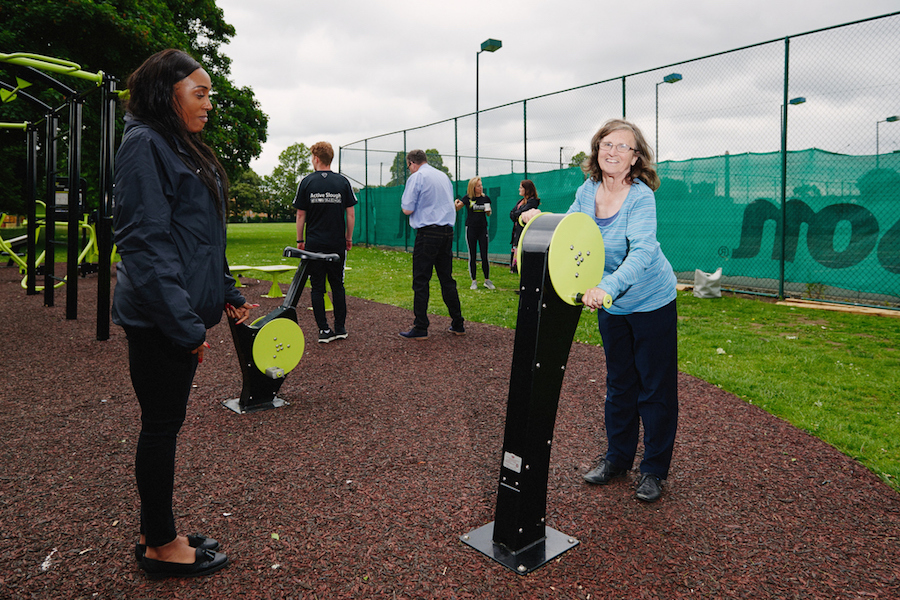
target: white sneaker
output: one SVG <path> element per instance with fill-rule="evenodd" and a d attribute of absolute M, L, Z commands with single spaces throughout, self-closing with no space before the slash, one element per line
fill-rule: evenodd
<path fill-rule="evenodd" d="M 488 279 L 486 279 L 484 283 L 484 287 L 490 290 L 492 290 L 496 289 L 494 284 Z"/>
<path fill-rule="evenodd" d="M 477 287 L 477 282 L 476 280 L 472 280 L 472 282 L 470 286 L 470 290 L 476 290 L 478 286 Z"/>

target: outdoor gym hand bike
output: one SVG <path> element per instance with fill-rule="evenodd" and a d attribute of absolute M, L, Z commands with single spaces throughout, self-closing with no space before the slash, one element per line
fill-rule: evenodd
<path fill-rule="evenodd" d="M 303 333 L 297 322 L 296 307 L 309 276 L 308 269 L 311 260 L 340 261 L 339 255 L 310 252 L 287 246 L 282 253 L 284 257 L 301 259 L 282 305 L 249 324 L 238 324 L 233 317 L 228 318 L 243 376 L 243 387 L 240 397 L 222 402 L 226 407 L 240 414 L 283 406 L 286 401 L 276 396 L 287 374 L 297 366 L 303 354 L 305 343 Z"/>
<path fill-rule="evenodd" d="M 583 307 L 581 300 L 583 292 L 601 283 L 605 256 L 602 236 L 593 219 L 582 213 L 566 215 L 540 213 L 528 222 L 520 238 L 518 249 L 520 280 L 518 309 L 501 464 L 494 521 L 461 536 L 461 541 L 519 574 L 530 572 L 577 545 L 578 540 L 549 527 L 546 522 L 546 499 L 552 441 L 561 387 L 570 349 Z"/>

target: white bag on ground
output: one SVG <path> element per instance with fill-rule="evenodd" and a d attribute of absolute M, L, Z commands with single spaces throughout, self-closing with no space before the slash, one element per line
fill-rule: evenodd
<path fill-rule="evenodd" d="M 698 269 L 695 272 L 693 292 L 694 297 L 701 298 L 721 298 L 721 284 L 722 268 L 720 267 L 713 273 L 706 273 Z"/>

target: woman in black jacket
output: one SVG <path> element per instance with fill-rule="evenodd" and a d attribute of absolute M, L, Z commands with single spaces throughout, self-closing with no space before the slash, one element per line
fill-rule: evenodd
<path fill-rule="evenodd" d="M 510 212 L 510 217 L 513 222 L 513 226 L 511 242 L 512 248 L 510 267 L 510 271 L 514 274 L 518 273 L 517 266 L 517 248 L 520 236 L 524 228 L 519 222 L 519 218 L 524 212 L 533 208 L 537 208 L 540 204 L 540 200 L 537 195 L 535 185 L 531 180 L 525 179 L 520 184 L 518 192 L 522 198 Z"/>
<path fill-rule="evenodd" d="M 127 333 L 131 380 L 141 408 L 142 425 L 135 458 L 135 472 L 141 503 L 141 535 L 134 554 L 150 577 L 195 576 L 213 573 L 228 564 L 227 556 L 216 551 L 219 542 L 201 535 L 177 535 L 172 506 L 177 435 L 184 421 L 194 374 L 204 355 L 206 330 L 220 321 L 223 310 L 241 323 L 248 318 L 250 306 L 236 289 L 225 260 L 225 201 L 228 185 L 224 170 L 213 152 L 200 138 L 210 110 L 211 79 L 199 63 L 182 51 L 166 50 L 149 57 L 130 77 L 125 133 L 116 157 L 114 237 L 122 262 L 118 265 L 112 317 Z"/>

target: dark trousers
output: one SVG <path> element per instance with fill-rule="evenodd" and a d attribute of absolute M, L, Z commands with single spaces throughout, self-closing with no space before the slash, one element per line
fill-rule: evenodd
<path fill-rule="evenodd" d="M 147 545 L 157 547 L 173 541 L 177 535 L 172 507 L 177 436 L 185 419 L 187 403 L 197 365 L 197 356 L 188 350 L 174 345 L 157 329 L 126 327 L 132 383 L 141 408 L 141 428 L 135 459 L 135 472 L 141 504 L 141 533 L 145 535 Z"/>
<path fill-rule="evenodd" d="M 640 423 L 644 429 L 644 452 L 639 471 L 655 474 L 662 479 L 667 478 L 673 452 L 678 416 L 677 373 L 677 315 L 674 299 L 670 304 L 651 312 L 625 315 L 613 315 L 601 310 L 598 319 L 607 365 L 607 394 L 605 404 L 605 420 L 608 442 L 607 458 L 616 468 L 631 468 L 636 454 Z"/>
<path fill-rule="evenodd" d="M 332 262 L 320 260 L 313 260 L 308 262 L 311 290 L 311 300 L 314 316 L 319 330 L 328 329 L 328 324 L 325 307 L 326 277 L 332 293 L 333 312 L 335 329 L 345 329 L 347 310 L 344 282 L 344 269 L 346 258 L 346 250 L 342 249 L 338 251 L 328 250 L 309 250 L 314 252 L 333 253 L 337 254 L 341 257 L 339 261 Z"/>
<path fill-rule="evenodd" d="M 427 226 L 417 230 L 413 253 L 413 273 L 412 287 L 414 294 L 413 308 L 415 317 L 414 324 L 415 328 L 427 331 L 430 324 L 427 313 L 432 273 L 436 272 L 440 283 L 442 298 L 448 309 L 454 327 L 463 327 L 463 321 L 460 302 L 455 281 L 452 276 L 452 252 L 453 230 L 452 226 Z"/>
<path fill-rule="evenodd" d="M 482 270 L 485 279 L 489 279 L 488 242 L 488 232 L 486 227 L 470 227 L 466 226 L 466 238 L 469 257 L 468 262 L 470 277 L 472 280 L 476 280 L 476 266 L 477 254 L 476 250 L 480 245 Z"/>

